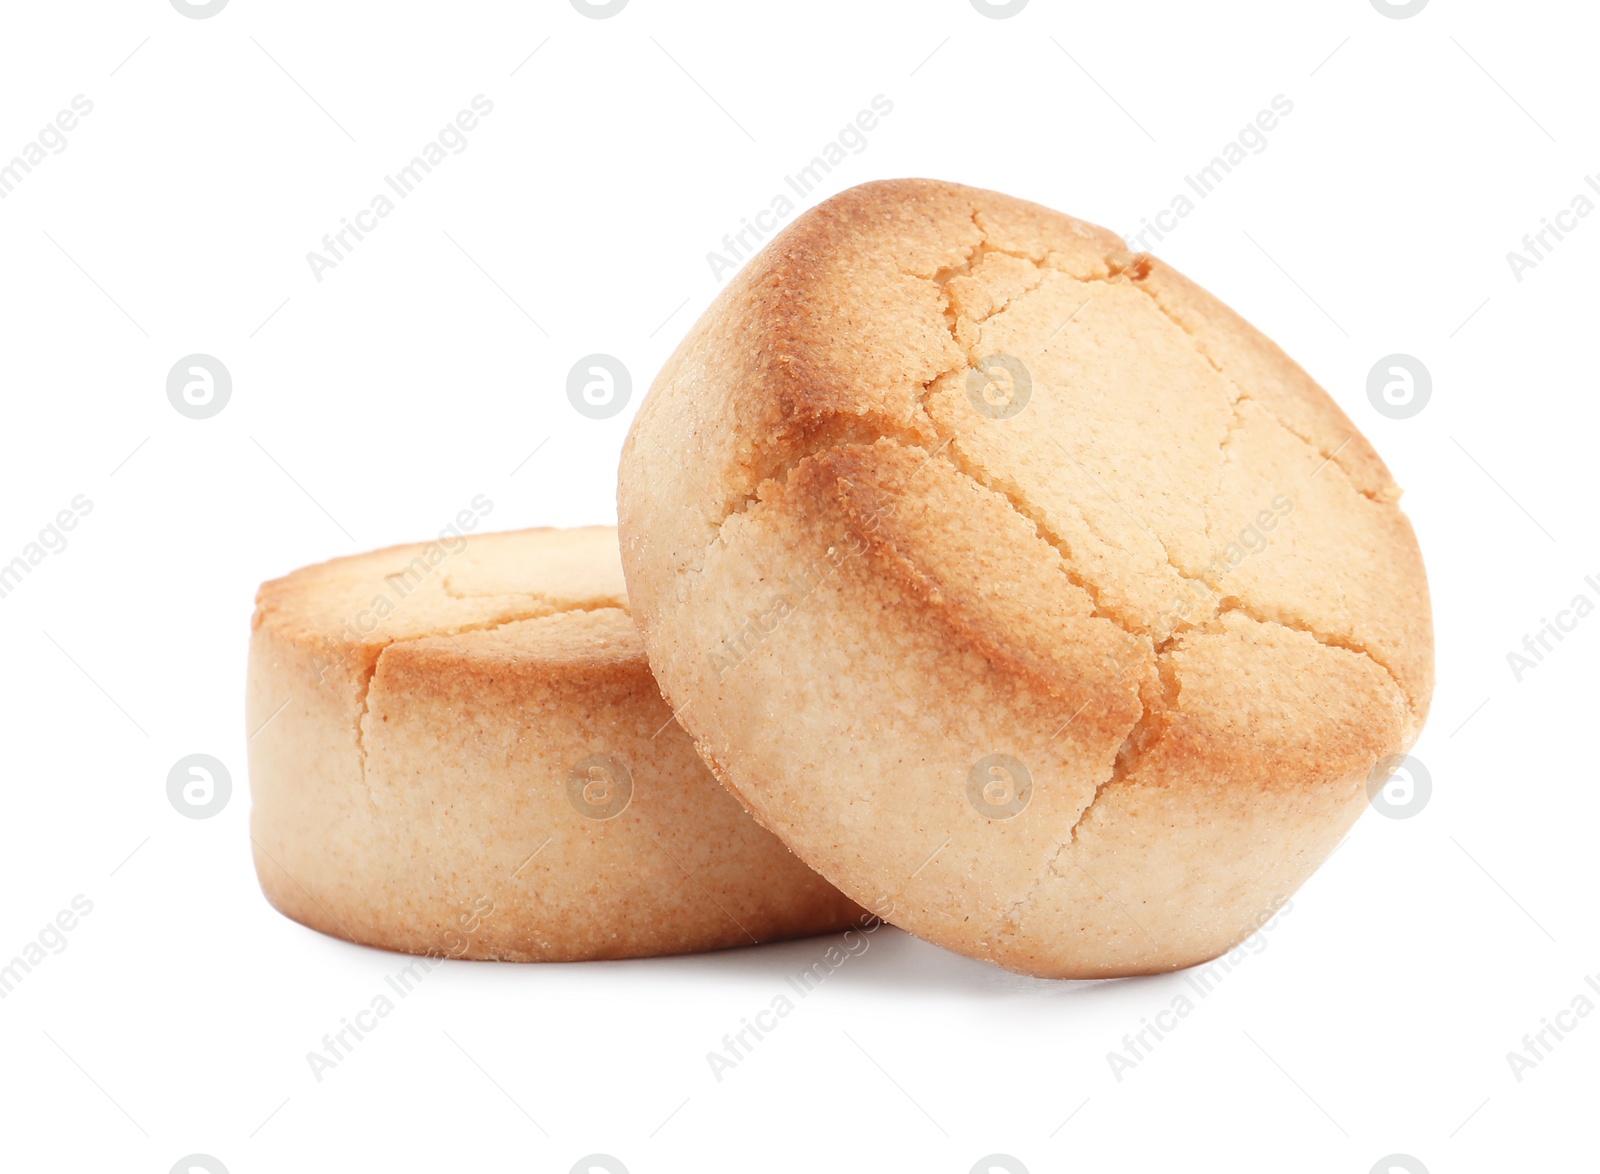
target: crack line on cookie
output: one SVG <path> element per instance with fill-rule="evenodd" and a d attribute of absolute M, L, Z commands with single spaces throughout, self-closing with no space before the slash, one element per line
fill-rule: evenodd
<path fill-rule="evenodd" d="M 1160 944 L 1131 912 L 1110 896 L 1075 856 L 1081 829 L 1102 799 L 1114 787 L 1134 777 L 1163 740 L 1179 705 L 1181 682 L 1167 652 L 1160 652 L 1154 660 L 1162 691 L 1161 704 L 1145 704 L 1118 749 L 1107 777 L 1099 782 L 1089 801 L 1080 812 L 1066 838 L 1057 842 L 1023 896 L 1010 905 L 1000 920 L 999 931 L 1002 936 L 1020 931 L 1020 920 L 1046 881 L 1053 875 L 1062 856 L 1068 855 L 1076 867 L 1142 931 L 1159 953 Z"/>
<path fill-rule="evenodd" d="M 1415 723 L 1415 709 L 1409 694 L 1390 665 L 1368 648 L 1353 640 L 1343 639 L 1325 632 L 1299 617 L 1288 615 L 1282 618 L 1261 613 L 1259 609 L 1249 605 L 1235 596 L 1225 596 L 1221 602 L 1219 614 L 1238 613 L 1255 622 L 1307 635 L 1321 646 L 1358 655 L 1370 661 L 1387 676 L 1405 707 L 1411 724 Z"/>
<path fill-rule="evenodd" d="M 1394 482 L 1377 491 L 1369 491 L 1356 482 L 1353 472 L 1337 455 L 1344 444 L 1331 451 L 1281 417 L 1277 412 L 1264 403 L 1257 401 L 1258 407 L 1278 422 L 1281 427 L 1312 448 L 1326 461 L 1332 461 L 1345 474 L 1353 489 L 1362 496 L 1378 504 L 1397 505 Z M 1225 380 L 1240 391 L 1240 398 L 1253 398 L 1211 354 L 1204 344 L 1204 340 L 1169 310 L 1156 293 L 1146 285 L 1136 281 L 1133 285 L 1147 296 L 1158 311 L 1183 333 L 1195 351 Z"/>
<path fill-rule="evenodd" d="M 474 591 L 456 588 L 452 577 L 448 572 L 441 581 L 441 588 L 446 596 L 457 601 L 478 601 L 503 598 L 525 598 L 542 604 L 549 609 L 548 613 L 531 614 L 522 618 L 542 618 L 544 614 L 552 615 L 573 612 L 587 612 L 607 610 L 631 611 L 625 598 L 606 597 L 601 599 L 559 602 L 549 593 L 525 589 L 501 592 Z M 431 633 L 439 636 L 448 633 Z"/>
<path fill-rule="evenodd" d="M 935 283 L 945 303 L 944 312 L 952 340 L 965 357 L 965 363 L 951 366 L 916 384 L 916 415 L 901 424 L 873 415 L 833 419 L 810 437 L 811 443 L 786 453 L 759 472 L 752 470 L 750 489 L 723 505 L 710 545 L 719 540 L 726 524 L 758 503 L 762 486 L 770 482 L 784 485 L 795 468 L 809 459 L 852 444 L 869 445 L 884 438 L 934 455 L 954 438 L 940 436 L 926 408 L 932 386 L 948 376 L 969 368 L 973 360 L 955 337 L 955 325 L 950 307 L 949 282 L 968 276 L 983 257 L 993 253 L 1028 262 L 1039 272 L 1041 281 L 1021 292 L 1032 293 L 1049 273 L 1056 272 L 1085 284 L 1116 284 L 1126 279 L 1137 280 L 1148 271 L 1148 259 L 1143 253 L 1124 260 L 1113 257 L 1104 258 L 1105 274 L 1080 275 L 1047 263 L 1060 253 L 1048 251 L 1043 259 L 990 244 L 978 209 L 972 208 L 972 221 L 980 236 L 960 262 L 926 271 L 896 269 L 900 276 Z M 979 323 L 1007 310 L 1020 298 L 1021 294 L 1006 299 L 980 318 L 963 320 Z"/>
<path fill-rule="evenodd" d="M 394 647 L 439 638 L 453 639 L 457 635 L 493 632 L 515 623 L 551 618 L 571 613 L 616 610 L 627 616 L 627 611 L 612 604 L 591 605 L 584 603 L 556 609 L 547 604 L 545 609 L 441 628 L 403 637 L 386 639 L 379 645 L 370 665 L 364 668 L 356 685 L 357 710 L 354 723 L 354 738 L 358 759 L 360 779 L 368 800 L 369 816 L 375 819 L 380 814 L 368 775 L 368 750 L 365 738 L 365 726 L 370 714 L 370 692 L 382 660 Z M 474 598 L 469 595 L 456 598 Z"/>
<path fill-rule="evenodd" d="M 1023 292 L 1037 291 L 1047 272 L 1058 272 L 1081 284 L 1122 284 L 1125 277 L 1134 286 L 1149 273 L 1150 257 L 1140 253 L 1126 259 L 1109 256 L 1103 258 L 1107 276 L 1084 278 L 1045 264 L 1054 253 L 1047 253 L 1043 262 L 1028 255 L 1000 250 L 990 245 L 976 206 L 971 217 L 983 238 L 969 251 L 965 264 L 938 270 L 931 279 L 938 286 L 953 344 L 966 356 L 967 367 L 953 367 L 923 384 L 918 403 L 931 425 L 940 432 L 929 408 L 933 385 L 960 371 L 977 367 L 978 360 L 972 346 L 963 346 L 960 337 L 960 322 L 979 324 L 1013 306 L 1023 295 L 1018 294 L 979 319 L 963 318 L 955 312 L 950 286 L 954 280 L 970 274 L 976 259 L 992 251 L 1029 261 L 1041 274 L 1040 282 Z M 1030 506 L 1020 488 L 1000 485 L 958 455 L 960 435 L 953 433 L 943 438 L 939 451 L 963 474 L 1004 497 L 1018 513 L 1034 523 L 1043 538 L 1060 552 L 1072 583 L 1088 592 L 1099 609 L 1101 605 L 1099 588 L 1089 586 L 1061 535 L 1052 533 L 1040 513 Z M 1131 518 L 1161 550 L 1164 561 L 1180 579 L 1210 588 L 1209 583 L 1174 563 L 1164 540 L 1130 514 Z M 1148 627 L 1105 609 L 1105 614 L 1131 635 L 1156 636 Z M 1071 502 L 1085 528 L 1104 545 L 1113 546 L 1096 529 L 1081 506 Z M 1113 495 L 1111 500 L 1126 511 Z"/>
<path fill-rule="evenodd" d="M 1207 541 L 1214 542 L 1212 532 L 1213 528 L 1210 512 L 1211 504 L 1221 495 L 1230 461 L 1228 453 L 1229 446 L 1236 436 L 1242 434 L 1245 430 L 1242 418 L 1242 405 L 1251 398 L 1241 390 L 1232 403 L 1230 420 L 1219 446 L 1219 452 L 1222 458 L 1218 468 L 1217 478 L 1212 490 L 1200 503 Z"/>
<path fill-rule="evenodd" d="M 1020 300 L 1020 293 L 981 319 L 962 318 L 955 312 L 950 283 L 970 273 L 976 260 L 991 251 L 1029 261 L 1041 274 L 1056 271 L 1080 283 L 1120 284 L 1125 273 L 1135 283 L 1148 272 L 1148 258 L 1141 254 L 1125 261 L 1109 255 L 1103 259 L 1108 276 L 1085 279 L 1050 267 L 1036 258 L 991 247 L 977 208 L 973 208 L 972 219 L 981 235 L 963 264 L 940 269 L 931 277 L 944 300 L 945 315 L 953 343 L 966 357 L 966 367 L 952 367 L 923 384 L 918 403 L 936 434 L 940 433 L 929 407 L 933 386 L 951 375 L 978 365 L 972 348 L 961 344 L 959 322 L 984 322 Z M 1070 582 L 1090 596 L 1095 614 L 1114 623 L 1130 636 L 1147 638 L 1154 642 L 1157 636 L 1148 627 L 1106 603 L 1103 588 L 1083 575 L 1066 539 L 1049 525 L 1042 513 L 1030 505 L 1020 487 L 1001 484 L 960 453 L 959 434 L 951 433 L 936 450 L 957 472 L 1005 499 L 1014 511 L 1033 524 L 1040 537 L 1057 551 L 1062 560 L 1062 570 Z M 1181 579 L 1211 588 L 1204 580 L 1190 574 L 1173 561 L 1164 541 L 1135 519 L 1140 528 L 1158 545 L 1169 568 Z M 1099 535 L 1082 507 L 1070 502 L 1085 528 L 1105 545 L 1112 545 Z M 1034 292 L 1038 284 L 1023 292 Z"/>
<path fill-rule="evenodd" d="M 378 808 L 368 775 L 368 753 L 365 741 L 365 723 L 369 713 L 370 690 L 380 662 L 389 645 L 385 644 L 373 658 L 372 663 L 364 672 L 358 686 L 357 709 L 354 728 L 360 780 L 367 799 L 369 817 L 376 821 L 379 814 Z"/>
<path fill-rule="evenodd" d="M 1099 281 L 1118 284 L 1123 274 L 1132 274 L 1127 283 L 1143 292 L 1162 316 L 1180 331 L 1191 347 L 1235 392 L 1230 420 L 1219 443 L 1220 462 L 1216 487 L 1202 503 L 1207 539 L 1211 539 L 1210 504 L 1220 493 L 1229 462 L 1227 450 L 1234 437 L 1246 431 L 1240 407 L 1246 402 L 1253 403 L 1288 434 L 1330 461 L 1333 456 L 1289 425 L 1236 382 L 1204 349 L 1199 338 L 1178 320 L 1141 281 L 1149 272 L 1148 259 L 1141 255 L 1124 264 L 1112 256 L 1104 259 L 1110 276 Z M 947 435 L 936 452 L 961 473 L 1003 497 L 1020 515 L 1033 522 L 1041 538 L 1059 551 L 1068 580 L 1088 593 L 1095 606 L 1095 614 L 1111 620 L 1130 634 L 1155 638 L 1155 633 L 1102 604 L 1100 589 L 1078 570 L 1069 546 L 1048 526 L 1041 514 L 1030 506 L 1020 491 L 1000 484 L 981 470 L 975 470 L 960 451 L 959 434 Z M 1235 609 L 1260 623 L 1278 623 L 1237 597 L 1222 597 L 1208 580 L 1176 563 L 1163 540 L 1140 523 L 1140 527 L 1158 544 L 1170 569 L 1185 582 L 1204 587 L 1211 596 L 1209 613 L 1196 621 L 1187 613 L 1177 619 L 1173 631 L 1160 643 L 1164 648 L 1177 636 L 1222 614 L 1224 598 L 1231 598 Z M 945 302 L 945 314 L 954 344 L 966 355 L 969 366 L 976 363 L 970 347 L 962 346 L 949 283 L 970 273 L 977 260 L 991 250 L 975 207 L 972 220 L 984 237 L 969 251 L 965 264 L 937 271 L 932 278 Z M 1301 620 L 1301 627 L 1320 643 L 1364 655 L 1385 672 L 1399 692 L 1414 725 L 1416 708 L 1413 700 L 1389 665 L 1357 640 L 1336 640 Z M 1339 475 L 1360 496 L 1380 506 L 1398 507 L 1361 489 L 1340 462 L 1332 461 Z M 963 368 L 952 368 L 924 384 L 919 402 L 931 424 L 934 416 L 927 408 L 934 384 Z M 1084 510 L 1075 506 L 1086 530 L 1097 533 Z M 1023 257 L 1043 272 L 1047 267 L 1035 258 Z M 1016 301 L 1015 297 L 983 319 L 993 316 Z"/>

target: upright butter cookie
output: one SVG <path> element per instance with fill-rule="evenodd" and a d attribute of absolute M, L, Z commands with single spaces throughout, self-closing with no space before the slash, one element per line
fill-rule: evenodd
<path fill-rule="evenodd" d="M 907 179 L 853 188 L 799 218 L 733 280 L 669 360 L 639 412 L 625 447 L 618 494 L 627 586 L 657 680 L 710 766 L 757 818 L 843 891 L 935 943 L 1036 976 L 1104 977 L 1166 970 L 1211 959 L 1247 935 L 1310 875 L 1364 809 L 1369 771 L 1415 741 L 1433 685 L 1431 611 L 1420 553 L 1385 464 L 1321 388 L 1274 344 L 1193 282 L 1102 229 L 1021 200 L 951 184 Z"/>
<path fill-rule="evenodd" d="M 612 528 L 480 534 L 398 547 L 305 568 L 261 587 L 254 621 L 248 683 L 252 832 L 258 876 L 269 901 L 288 916 L 326 933 L 389 949 L 477 959 L 565 961 L 682 953 L 822 932 L 851 924 L 861 913 L 752 820 L 706 770 L 660 696 L 630 617 Z"/>

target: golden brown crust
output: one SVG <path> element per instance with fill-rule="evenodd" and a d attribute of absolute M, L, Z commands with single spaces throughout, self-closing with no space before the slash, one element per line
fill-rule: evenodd
<path fill-rule="evenodd" d="M 734 280 L 666 364 L 626 443 L 618 496 L 624 567 L 653 669 L 708 762 L 763 822 L 857 900 L 893 899 L 896 922 L 947 946 L 1039 974 L 1101 975 L 1180 966 L 1225 950 L 1310 873 L 1358 811 L 1366 769 L 1416 738 L 1432 689 L 1431 621 L 1421 560 L 1388 471 L 1340 410 L 1298 366 L 1233 312 L 1154 258 L 1130 256 L 1113 234 L 1030 203 L 955 185 L 907 179 L 854 188 L 800 217 Z M 1021 813 L 992 819 L 967 800 L 967 783 L 1020 770 L 1032 777 L 1031 798 Z M 1124 907 L 1161 905 L 1169 914 L 1144 930 Z M 1204 837 L 1169 831 L 1177 818 L 1207 820 Z M 1249 678 L 1227 688 L 1224 669 Z"/>
<path fill-rule="evenodd" d="M 1151 257 L 1152 264 L 1139 285 L 1192 339 L 1196 347 L 1223 375 L 1274 414 L 1281 424 L 1312 446 L 1324 457 L 1335 461 L 1364 495 L 1387 502 L 1398 501 L 1400 493 L 1382 459 L 1337 404 L 1280 348 L 1229 307 L 1173 268 Z"/>
<path fill-rule="evenodd" d="M 284 913 L 326 933 L 393 949 L 458 957 L 528 961 L 634 957 L 723 947 L 842 928 L 861 912 L 756 825 L 709 775 L 660 696 L 626 607 L 613 530 L 528 531 L 393 548 L 311 567 L 263 585 L 253 626 L 248 700 L 254 853 L 264 893 Z M 626 807 L 583 810 L 571 796 L 577 784 L 632 788 Z"/>

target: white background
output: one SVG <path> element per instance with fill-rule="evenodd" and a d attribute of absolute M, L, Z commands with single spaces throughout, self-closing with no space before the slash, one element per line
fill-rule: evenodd
<path fill-rule="evenodd" d="M 1595 528 L 1594 216 L 1517 281 L 1505 257 L 1597 174 L 1593 5 L 1435 1 L 1412 19 L 1388 19 L 1366 1 L 1031 5 L 1001 21 L 960 0 L 780 3 L 638 1 L 600 21 L 559 0 L 441 4 L 235 0 L 212 19 L 185 18 L 165 0 L 17 3 L 0 18 L 0 162 L 82 94 L 95 108 L 0 204 L 0 563 L 12 559 L 78 494 L 93 509 L 0 605 L 6 787 L 0 830 L 0 963 L 81 893 L 94 908 L 0 1004 L 0 1167 L 165 1172 L 184 1154 L 213 1154 L 230 1172 L 569 1168 L 582 1154 L 613 1154 L 629 1171 L 883 1169 L 965 1172 L 997 1151 L 1035 1172 L 1075 1169 L 1369 1171 L 1385 1154 L 1411 1154 L 1431 1172 L 1574 1166 L 1600 1072 L 1600 1015 L 1586 1020 L 1518 1082 L 1506 1057 L 1600 973 L 1593 863 L 1596 616 L 1517 682 L 1506 656 L 1600 574 Z M 305 1055 L 378 992 L 402 959 L 322 937 L 277 915 L 260 896 L 250 863 L 242 692 L 249 618 L 258 581 L 337 554 L 430 536 L 480 492 L 496 527 L 611 521 L 619 445 L 654 371 L 719 289 L 705 257 L 879 93 L 894 107 L 815 198 L 872 178 L 921 174 L 1005 190 L 1129 232 L 1280 93 L 1294 112 L 1157 250 L 1264 328 L 1324 384 L 1391 463 L 1425 549 L 1436 611 L 1439 685 L 1417 755 L 1433 776 L 1432 801 L 1408 821 L 1370 813 L 1242 964 L 1138 1067 L 1115 1079 L 1105 1056 L 1186 988 L 1183 975 L 1100 983 L 1027 981 L 884 930 L 719 1084 L 705 1056 L 823 952 L 827 939 L 665 961 L 559 966 L 445 965 L 319 1084 Z M 495 110 L 347 259 L 316 281 L 305 257 L 480 93 Z M 566 401 L 566 371 L 591 351 L 617 355 L 634 374 L 634 401 L 614 420 L 586 420 Z M 1413 419 L 1387 420 L 1366 400 L 1367 371 L 1390 352 L 1414 354 L 1433 374 L 1433 399 Z M 184 819 L 166 799 L 167 770 L 198 751 L 232 768 L 233 799 L 215 819 Z M 185 419 L 166 400 L 167 370 L 195 351 L 227 364 L 234 395 L 214 419 Z"/>

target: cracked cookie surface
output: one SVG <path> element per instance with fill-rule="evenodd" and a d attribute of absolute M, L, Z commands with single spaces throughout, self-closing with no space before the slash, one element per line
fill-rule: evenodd
<path fill-rule="evenodd" d="M 720 948 L 841 928 L 861 912 L 756 824 L 709 774 L 659 695 L 631 618 L 611 527 L 456 536 L 334 560 L 262 585 L 253 626 L 248 691 L 253 846 L 262 889 L 280 911 L 325 933 L 370 945 L 441 956 L 528 961 L 630 957 Z M 583 812 L 570 796 L 575 772 L 602 785 L 606 800 Z"/>
<path fill-rule="evenodd" d="M 856 900 L 893 904 L 891 920 L 939 943 L 1031 973 L 1088 976 L 1145 972 L 1195 963 L 1231 947 L 1295 890 L 1361 812 L 1368 769 L 1415 740 L 1432 690 L 1431 622 L 1420 555 L 1386 467 L 1329 397 L 1270 341 L 1187 279 L 1095 226 L 998 194 L 927 181 L 890 181 L 851 190 L 807 213 L 749 264 L 679 347 L 642 407 L 625 450 L 619 494 L 624 566 L 656 677 L 709 763 L 757 817 Z M 1023 773 L 1027 805 L 1000 818 L 969 799 L 969 776 L 998 755 Z"/>

